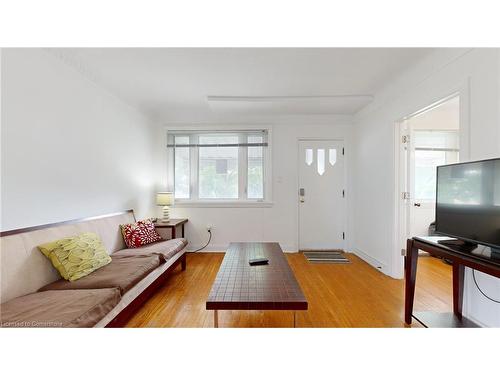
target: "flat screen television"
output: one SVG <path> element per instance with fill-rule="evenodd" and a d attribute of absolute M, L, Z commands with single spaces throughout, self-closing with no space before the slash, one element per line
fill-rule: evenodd
<path fill-rule="evenodd" d="M 495 253 L 500 247 L 500 158 L 487 160 L 439 166 L 437 170 L 436 208 L 436 232 L 443 235 L 463 240 L 465 244 L 470 243 L 490 246 Z"/>

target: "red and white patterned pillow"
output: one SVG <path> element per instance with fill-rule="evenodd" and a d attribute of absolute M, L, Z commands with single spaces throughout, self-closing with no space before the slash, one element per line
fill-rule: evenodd
<path fill-rule="evenodd" d="M 121 225 L 122 234 L 127 247 L 130 248 L 137 248 L 142 246 L 148 244 L 162 240 L 162 238 L 156 231 L 154 225 L 150 219 L 137 221 L 136 223 L 126 224 Z"/>

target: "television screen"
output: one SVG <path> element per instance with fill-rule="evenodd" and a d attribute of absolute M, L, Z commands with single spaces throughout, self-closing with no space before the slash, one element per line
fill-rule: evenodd
<path fill-rule="evenodd" d="M 468 241 L 498 248 L 500 248 L 500 159 L 461 163 L 437 167 L 436 229 L 438 233 Z"/>

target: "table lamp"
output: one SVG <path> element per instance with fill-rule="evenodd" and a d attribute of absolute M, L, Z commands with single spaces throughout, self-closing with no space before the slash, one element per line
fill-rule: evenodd
<path fill-rule="evenodd" d="M 161 222 L 165 223 L 169 222 L 169 206 L 173 204 L 174 198 L 174 194 L 171 192 L 158 192 L 156 195 L 156 204 L 163 207 L 163 216 L 161 220 Z"/>

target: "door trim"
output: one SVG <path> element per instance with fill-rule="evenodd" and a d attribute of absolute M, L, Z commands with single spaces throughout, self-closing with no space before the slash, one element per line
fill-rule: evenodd
<path fill-rule="evenodd" d="M 297 158 L 296 159 L 296 187 L 295 189 L 296 209 L 295 225 L 296 231 L 296 244 L 297 252 L 301 251 L 300 246 L 300 203 L 298 199 L 298 193 L 300 186 L 300 175 L 299 171 L 300 155 L 300 141 L 329 141 L 342 142 L 343 147 L 345 150 L 346 143 L 344 138 L 318 137 L 298 137 L 296 143 Z M 342 244 L 344 252 L 348 252 L 346 244 L 348 237 L 348 219 L 347 200 L 349 199 L 349 195 L 347 179 L 347 171 L 346 154 L 342 155 L 344 159 L 344 183 L 345 197 L 343 203 L 344 207 L 343 230 L 345 234 Z"/>

